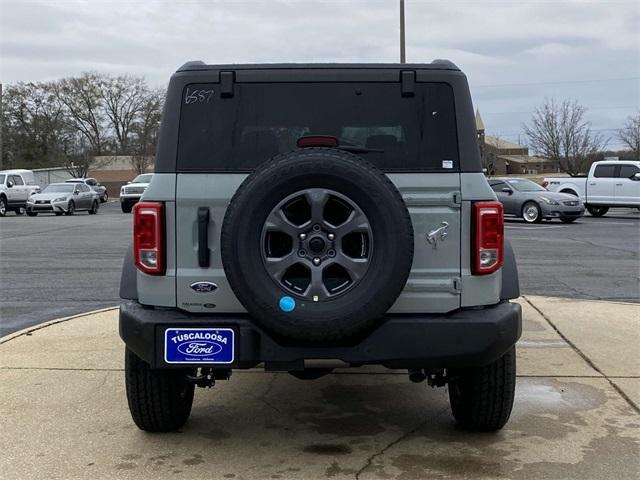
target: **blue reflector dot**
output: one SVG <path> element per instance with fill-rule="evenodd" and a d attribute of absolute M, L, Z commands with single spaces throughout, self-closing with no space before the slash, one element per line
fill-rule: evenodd
<path fill-rule="evenodd" d="M 292 297 L 288 296 L 284 296 L 280 298 L 279 305 L 280 309 L 285 312 L 290 312 L 294 310 L 295 308 L 295 301 Z"/>

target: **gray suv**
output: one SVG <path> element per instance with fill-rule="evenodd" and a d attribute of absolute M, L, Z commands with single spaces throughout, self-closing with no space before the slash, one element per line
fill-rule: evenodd
<path fill-rule="evenodd" d="M 450 61 L 438 60 L 429 64 L 215 65 L 189 61 L 173 75 L 168 88 L 153 179 L 134 209 L 133 243 L 125 260 L 121 283 L 120 334 L 126 345 L 125 362 L 126 391 L 133 420 L 144 431 L 173 431 L 185 425 L 191 410 L 195 386 L 206 387 L 230 378 L 232 370 L 262 367 L 266 371 L 284 371 L 302 379 L 315 379 L 338 367 L 374 365 L 407 370 L 409 380 L 448 387 L 453 416 L 465 429 L 495 431 L 507 423 L 513 403 L 516 373 L 514 346 L 521 333 L 521 306 L 508 301 L 520 295 L 514 254 L 503 236 L 503 209 L 482 173 L 470 93 L 465 75 Z"/>

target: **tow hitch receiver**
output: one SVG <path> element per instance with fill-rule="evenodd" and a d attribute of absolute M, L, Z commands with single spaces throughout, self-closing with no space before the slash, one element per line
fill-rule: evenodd
<path fill-rule="evenodd" d="M 199 368 L 195 375 L 187 375 L 187 380 L 202 388 L 212 388 L 215 384 L 216 380 L 228 380 L 231 376 L 232 371 L 229 369 L 214 369 L 206 367 L 206 368 Z"/>

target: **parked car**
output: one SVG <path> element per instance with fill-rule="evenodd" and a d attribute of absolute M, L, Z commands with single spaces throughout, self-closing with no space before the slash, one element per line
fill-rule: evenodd
<path fill-rule="evenodd" d="M 133 207 L 141 198 L 149 184 L 154 174 L 151 173 L 139 175 L 125 185 L 121 187 L 120 194 L 120 198 L 121 208 L 124 213 L 130 213 Z"/>
<path fill-rule="evenodd" d="M 100 202 L 98 193 L 94 191 L 85 184 L 73 182 L 73 183 L 63 182 L 65 183 L 51 183 L 44 188 L 41 193 L 36 193 L 28 198 L 26 210 L 28 216 L 36 216 L 40 213 L 51 212 L 58 216 L 63 214 L 72 215 L 78 211 L 84 210 L 91 214 L 97 214 Z"/>
<path fill-rule="evenodd" d="M 514 254 L 504 238 L 502 206 L 482 173 L 471 98 L 465 75 L 451 61 L 439 60 L 429 64 L 334 65 L 206 65 L 201 62 L 186 63 L 170 81 L 155 165 L 156 174 L 134 210 L 133 243 L 125 260 L 121 282 L 120 334 L 126 345 L 125 364 L 126 392 L 133 421 L 144 431 L 178 430 L 189 418 L 195 386 L 206 387 L 230 378 L 231 370 L 263 366 L 266 371 L 285 371 L 300 379 L 316 379 L 337 366 L 377 365 L 406 370 L 410 381 L 448 387 L 452 413 L 459 424 L 471 430 L 494 431 L 503 427 L 511 414 L 516 379 L 515 346 L 521 332 L 521 307 L 508 301 L 520 295 Z"/>
<path fill-rule="evenodd" d="M 0 171 L 0 217 L 5 216 L 8 211 L 14 211 L 17 215 L 21 215 L 25 212 L 27 200 L 29 196 L 40 191 L 40 186 L 36 184 L 33 172 L 29 170 L 6 170 Z"/>
<path fill-rule="evenodd" d="M 640 161 L 631 161 L 618 160 L 614 161 L 601 161 L 593 163 L 586 177 L 549 177 L 544 179 L 542 185 L 552 192 L 560 192 L 579 197 L 584 203 L 587 210 L 592 215 L 598 217 L 605 215 L 611 207 L 625 207 L 640 208 Z"/>
<path fill-rule="evenodd" d="M 66 180 L 65 182 L 72 183 L 83 183 L 90 187 L 93 190 L 97 192 L 99 196 L 100 202 L 104 203 L 108 201 L 108 195 L 107 188 L 101 184 L 94 178 L 89 177 L 87 178 L 74 178 Z"/>
<path fill-rule="evenodd" d="M 505 215 L 520 217 L 527 223 L 537 223 L 545 219 L 557 218 L 566 223 L 570 223 L 583 216 L 585 208 L 581 200 L 575 196 L 563 193 L 550 192 L 536 183 L 528 179 L 508 177 L 494 177 L 489 180 L 489 184 L 496 194 L 498 199 L 503 205 Z"/>

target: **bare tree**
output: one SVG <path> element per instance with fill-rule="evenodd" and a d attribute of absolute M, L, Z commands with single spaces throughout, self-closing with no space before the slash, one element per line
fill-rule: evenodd
<path fill-rule="evenodd" d="M 106 117 L 102 92 L 103 77 L 96 73 L 85 73 L 78 77 L 73 77 L 62 79 L 54 84 L 54 92 L 57 99 L 64 107 L 69 126 L 82 134 L 93 155 L 101 155 L 105 149 L 107 140 L 105 125 Z"/>
<path fill-rule="evenodd" d="M 607 142 L 603 136 L 592 132 L 590 122 L 583 120 L 587 109 L 575 101 L 565 100 L 558 104 L 552 99 L 546 101 L 540 106 L 536 108 L 530 124 L 524 124 L 524 130 L 529 140 L 529 145 L 539 154 L 555 162 L 558 168 L 572 176 L 584 173 L 592 161 L 596 153 L 605 147 Z"/>
<path fill-rule="evenodd" d="M 125 155 L 130 154 L 130 139 L 133 127 L 141 114 L 145 105 L 146 98 L 149 93 L 143 77 L 119 76 L 117 77 L 104 77 L 101 83 L 100 93 L 104 102 L 105 111 L 116 140 L 118 153 Z"/>
<path fill-rule="evenodd" d="M 134 136 L 131 160 L 131 164 L 138 174 L 144 173 L 153 164 L 158 136 L 164 96 L 164 92 L 159 90 L 152 90 L 147 93 L 144 99 L 143 105 L 138 118 L 132 129 Z"/>
<path fill-rule="evenodd" d="M 33 168 L 59 164 L 62 157 L 66 154 L 65 145 L 71 133 L 65 122 L 63 109 L 53 94 L 53 83 L 19 83 L 8 87 L 3 96 L 3 162 L 7 165 L 27 165 Z"/>
<path fill-rule="evenodd" d="M 628 117 L 622 129 L 618 130 L 618 137 L 623 143 L 627 147 L 631 150 L 635 159 L 640 161 L 640 111 L 636 115 Z"/>

